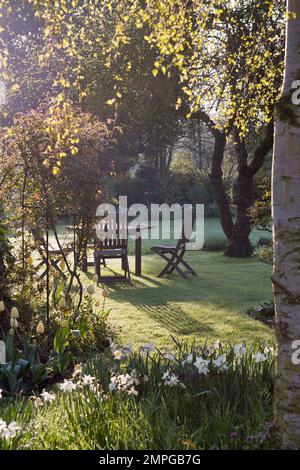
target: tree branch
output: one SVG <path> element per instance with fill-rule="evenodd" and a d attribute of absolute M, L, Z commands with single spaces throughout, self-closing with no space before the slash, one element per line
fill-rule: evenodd
<path fill-rule="evenodd" d="M 248 167 L 250 175 L 253 176 L 258 172 L 263 165 L 266 156 L 268 152 L 272 149 L 274 141 L 274 120 L 272 119 L 268 125 L 266 133 L 264 138 L 260 145 L 259 145 L 255 151 L 254 157 L 252 161 Z"/>

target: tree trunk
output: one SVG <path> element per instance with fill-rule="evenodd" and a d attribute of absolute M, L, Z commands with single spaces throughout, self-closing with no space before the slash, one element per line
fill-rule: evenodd
<path fill-rule="evenodd" d="M 274 227 L 273 235 L 274 243 L 274 264 L 273 281 L 275 300 L 277 335 L 278 345 L 277 376 L 275 391 L 275 425 L 274 429 L 277 445 L 282 448 L 300 449 L 300 364 L 296 364 L 292 353 L 296 351 L 294 341 L 300 340 L 300 281 L 299 277 L 300 269 L 300 107 L 292 104 L 292 82 L 300 79 L 300 0 L 288 0 L 288 12 L 296 12 L 297 18 L 288 17 L 285 65 L 285 75 L 282 96 L 279 102 L 275 134 L 275 142 L 273 168 L 273 200 L 272 204 Z"/>
<path fill-rule="evenodd" d="M 265 158 L 273 146 L 274 123 L 273 119 L 268 125 L 263 139 L 256 149 L 252 160 L 249 164 L 249 157 L 246 144 L 245 139 L 240 137 L 239 132 L 236 128 L 234 134 L 236 146 L 236 150 L 238 165 L 238 171 L 237 192 L 236 196 L 237 202 L 237 218 L 229 241 L 229 245 L 224 254 L 231 257 L 250 257 L 253 251 L 250 240 L 250 235 L 252 228 L 249 210 L 253 202 L 253 193 L 254 177 L 264 164 Z"/>
<path fill-rule="evenodd" d="M 234 132 L 236 147 L 236 152 L 238 164 L 238 171 L 237 192 L 236 196 L 237 204 L 237 218 L 230 238 L 228 247 L 225 252 L 225 256 L 236 257 L 249 257 L 252 253 L 252 249 L 249 237 L 251 232 L 251 223 L 248 211 L 252 204 L 253 198 L 253 175 L 250 173 L 248 165 L 248 154 L 246 146 L 245 139 L 239 136 L 239 132 L 236 128 Z"/>
<path fill-rule="evenodd" d="M 223 162 L 226 145 L 226 138 L 225 134 L 218 131 L 219 132 L 215 132 L 215 141 L 213 157 L 212 162 L 212 170 L 210 176 L 211 181 L 215 192 L 220 215 L 220 222 L 223 230 L 227 238 L 230 239 L 233 231 L 233 223 L 228 199 L 224 185 L 223 180 L 222 164 Z"/>
<path fill-rule="evenodd" d="M 229 244 L 224 254 L 230 257 L 247 257 L 251 256 L 253 250 L 250 241 L 249 237 L 252 229 L 249 214 L 248 212 L 253 202 L 253 179 L 247 170 L 238 176 L 237 201 L 237 218 L 229 242 Z"/>

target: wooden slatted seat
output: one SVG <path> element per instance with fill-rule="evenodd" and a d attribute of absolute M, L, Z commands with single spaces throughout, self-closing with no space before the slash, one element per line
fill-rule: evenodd
<path fill-rule="evenodd" d="M 128 257 L 128 237 L 122 238 L 123 232 L 118 216 L 114 226 L 113 227 L 114 222 L 111 220 L 110 226 L 105 222 L 100 222 L 100 226 L 102 233 L 108 233 L 108 235 L 100 240 L 97 240 L 94 252 L 94 258 L 95 272 L 97 276 L 98 282 L 118 282 L 123 281 L 131 283 L 131 278 Z M 110 259 L 121 259 L 121 265 L 124 275 L 106 276 L 101 275 L 101 260 L 104 262 Z M 113 239 L 109 234 L 109 233 L 114 233 Z"/>
<path fill-rule="evenodd" d="M 164 269 L 160 272 L 158 276 L 162 277 L 167 274 L 171 274 L 175 269 L 182 277 L 186 278 L 190 274 L 197 276 L 196 272 L 192 268 L 183 258 L 185 254 L 186 250 L 186 244 L 189 240 L 184 236 L 184 230 L 182 230 L 182 234 L 176 245 L 166 244 L 157 245 L 152 247 L 151 250 L 155 253 L 162 257 L 167 263 Z M 181 265 L 186 268 L 186 271 L 183 271 L 180 266 Z"/>

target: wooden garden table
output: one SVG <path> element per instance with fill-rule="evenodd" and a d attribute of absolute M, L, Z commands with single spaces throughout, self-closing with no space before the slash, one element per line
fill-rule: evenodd
<path fill-rule="evenodd" d="M 142 272 L 142 237 L 140 236 L 135 239 L 135 275 L 137 276 L 141 276 Z M 148 224 L 140 224 L 139 226 L 139 230 L 136 231 L 143 231 L 148 230 L 152 228 L 152 226 Z M 136 229 L 132 229 L 128 226 L 128 234 L 134 234 Z"/>
<path fill-rule="evenodd" d="M 142 237 L 140 236 L 135 239 L 135 275 L 137 276 L 141 276 L 142 272 Z M 148 224 L 140 224 L 139 227 L 140 228 L 136 231 L 143 231 L 148 230 L 152 228 L 152 226 Z M 76 229 L 80 228 L 80 226 L 74 225 L 68 225 L 67 228 L 74 231 L 74 248 L 75 246 Z M 136 229 L 135 229 L 128 227 L 128 235 L 132 235 L 134 234 Z"/>

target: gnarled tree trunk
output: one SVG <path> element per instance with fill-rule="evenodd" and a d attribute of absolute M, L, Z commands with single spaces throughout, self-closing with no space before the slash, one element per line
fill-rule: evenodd
<path fill-rule="evenodd" d="M 216 196 L 218 207 L 219 208 L 220 222 L 223 230 L 225 234 L 228 239 L 231 237 L 233 229 L 233 224 L 228 197 L 224 186 L 223 177 L 222 164 L 224 159 L 224 155 L 226 146 L 226 134 L 217 130 L 214 130 L 214 136 L 215 140 L 214 147 L 214 151 L 212 161 L 212 169 L 210 175 L 210 179 L 212 183 Z"/>
<path fill-rule="evenodd" d="M 229 239 L 229 244 L 225 252 L 225 256 L 236 257 L 249 257 L 252 253 L 252 249 L 249 237 L 251 232 L 251 223 L 248 211 L 252 204 L 253 198 L 253 177 L 249 170 L 248 163 L 248 155 L 245 140 L 240 137 L 237 128 L 235 131 L 236 151 L 238 166 L 237 195 L 236 193 L 237 207 L 237 218 L 230 238 Z"/>
<path fill-rule="evenodd" d="M 254 193 L 253 195 L 254 177 L 263 165 L 266 156 L 273 146 L 274 124 L 272 120 L 268 125 L 263 139 L 256 149 L 252 161 L 250 161 L 245 140 L 239 136 L 239 132 L 236 128 L 234 133 L 235 137 L 238 166 L 237 195 L 236 194 L 237 208 L 237 218 L 235 223 L 229 240 L 229 244 L 224 254 L 231 257 L 249 257 L 253 252 L 250 240 L 250 235 L 252 228 L 249 210 L 253 203 Z"/>
<path fill-rule="evenodd" d="M 273 191 L 274 249 L 275 254 L 273 280 L 275 299 L 278 346 L 278 372 L 275 389 L 275 434 L 278 446 L 283 448 L 300 449 L 300 364 L 296 364 L 293 355 L 296 340 L 300 340 L 300 106 L 292 103 L 292 83 L 300 78 L 300 0 L 288 0 L 288 12 L 296 12 L 296 19 L 289 15 L 288 20 L 285 65 L 285 75 L 282 96 L 279 102 L 276 125 L 273 170 Z"/>

